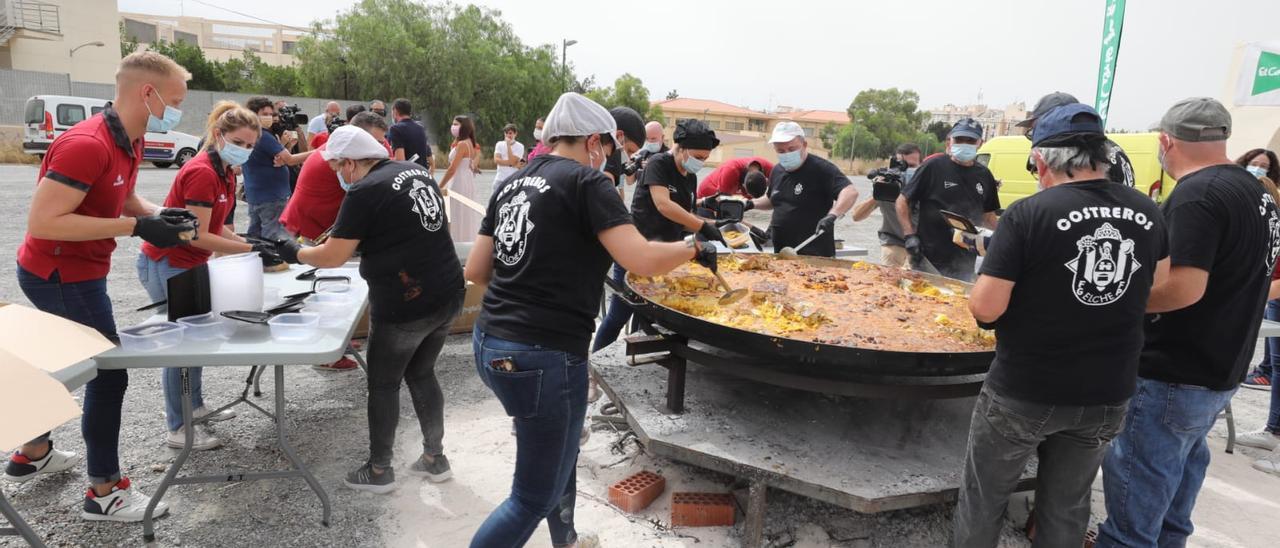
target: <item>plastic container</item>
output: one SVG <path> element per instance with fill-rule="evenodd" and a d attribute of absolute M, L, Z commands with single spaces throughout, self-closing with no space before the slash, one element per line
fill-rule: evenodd
<path fill-rule="evenodd" d="M 323 282 L 318 284 L 316 290 L 317 293 L 335 293 L 337 294 L 350 293 L 352 289 L 350 284 L 346 282 Z"/>
<path fill-rule="evenodd" d="M 268 323 L 273 340 L 284 342 L 295 342 L 311 340 L 319 335 L 319 314 L 310 312 L 280 314 L 270 319 Z"/>
<path fill-rule="evenodd" d="M 204 314 L 181 318 L 176 321 L 185 328 L 184 337 L 189 340 L 197 341 L 224 340 L 230 338 L 236 327 L 228 320 L 212 312 Z"/>
<path fill-rule="evenodd" d="M 267 310 L 284 303 L 280 289 L 275 287 L 264 287 L 263 292 L 263 310 Z"/>
<path fill-rule="evenodd" d="M 172 322 L 158 322 L 135 326 L 118 331 L 121 345 L 126 351 L 151 352 L 175 346 L 183 341 L 185 326 Z"/>
<path fill-rule="evenodd" d="M 348 321 L 354 313 L 353 301 L 347 293 L 322 292 L 313 294 L 304 300 L 305 311 L 320 314 L 319 327 L 339 327 Z"/>
<path fill-rule="evenodd" d="M 220 257 L 208 261 L 210 285 L 211 309 L 216 313 L 239 310 L 262 311 L 264 300 L 264 287 L 263 268 L 261 259 L 257 253 L 249 253 Z"/>

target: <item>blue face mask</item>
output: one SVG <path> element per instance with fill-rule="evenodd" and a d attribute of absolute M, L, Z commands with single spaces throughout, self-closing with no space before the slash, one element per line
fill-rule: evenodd
<path fill-rule="evenodd" d="M 167 132 L 175 128 L 180 122 L 182 115 L 182 111 L 166 104 L 163 113 L 163 118 L 157 118 L 151 110 L 149 105 L 144 102 L 144 107 L 147 108 L 149 115 L 147 126 L 147 132 Z M 155 94 L 164 102 L 157 89 Z"/>
<path fill-rule="evenodd" d="M 219 151 L 220 157 L 227 163 L 232 166 L 239 166 L 248 161 L 252 152 L 252 149 L 244 147 L 228 142 L 224 138 L 222 147 Z"/>
<path fill-rule="evenodd" d="M 1259 166 L 1249 165 L 1245 169 L 1250 173 L 1256 177 L 1261 178 L 1267 175 L 1267 170 Z"/>
<path fill-rule="evenodd" d="M 704 167 L 705 163 L 704 161 L 694 157 L 686 152 L 687 156 L 685 161 L 683 162 L 683 166 L 686 172 L 693 174 L 697 173 Z"/>
<path fill-rule="evenodd" d="M 976 158 L 978 148 L 976 144 L 952 143 L 950 150 L 950 154 L 952 158 L 959 162 L 968 162 L 972 161 Z"/>
<path fill-rule="evenodd" d="M 780 153 L 778 155 L 778 162 L 786 171 L 792 171 L 798 168 L 802 164 L 801 151 L 797 150 L 792 152 Z"/>
<path fill-rule="evenodd" d="M 661 147 L 661 143 L 653 142 L 646 142 L 642 147 L 642 149 L 650 153 L 658 153 Z"/>
<path fill-rule="evenodd" d="M 340 186 L 344 192 L 348 192 L 353 185 L 347 182 L 341 172 L 341 165 L 335 173 L 337 177 Z"/>

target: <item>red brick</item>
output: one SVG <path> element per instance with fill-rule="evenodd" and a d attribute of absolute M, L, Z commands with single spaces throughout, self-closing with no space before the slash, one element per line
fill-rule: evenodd
<path fill-rule="evenodd" d="M 642 471 L 612 485 L 609 489 L 609 499 L 612 504 L 627 513 L 638 513 L 647 507 L 665 491 L 665 478 L 661 476 L 648 471 Z"/>
<path fill-rule="evenodd" d="M 679 492 L 672 495 L 672 513 L 671 522 L 673 526 L 699 527 L 706 526 L 732 526 L 735 521 L 736 504 L 732 495 L 724 493 L 701 493 Z"/>

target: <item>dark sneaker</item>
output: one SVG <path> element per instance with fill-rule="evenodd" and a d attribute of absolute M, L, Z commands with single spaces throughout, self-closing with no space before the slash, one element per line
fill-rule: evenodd
<path fill-rule="evenodd" d="M 1272 386 L 1270 375 L 1264 375 L 1255 370 L 1248 375 L 1241 385 L 1247 388 L 1259 390 L 1271 390 Z"/>
<path fill-rule="evenodd" d="M 97 496 L 91 487 L 86 493 L 83 506 L 82 519 L 92 521 L 141 522 L 151 499 L 146 495 L 131 488 L 131 481 L 127 478 L 122 478 L 112 489 L 110 494 L 103 496 Z M 166 514 L 169 508 L 167 503 L 159 502 L 153 513 L 153 517 L 159 517 Z"/>
<path fill-rule="evenodd" d="M 425 455 L 416 460 L 410 467 L 410 472 L 414 475 L 427 478 L 429 482 L 437 483 L 446 481 L 452 477 L 452 471 L 448 460 L 445 455 L 442 454 L 433 456 L 431 461 L 426 460 Z"/>
<path fill-rule="evenodd" d="M 377 494 L 388 494 L 396 489 L 393 467 L 388 467 L 380 474 L 374 474 L 371 463 L 366 463 L 359 468 L 349 473 L 344 480 L 344 484 L 349 488 L 356 490 L 365 491 Z"/>
<path fill-rule="evenodd" d="M 17 482 L 25 482 L 43 474 L 51 474 L 67 470 L 73 467 L 76 461 L 76 454 L 68 451 L 61 451 L 55 448 L 51 439 L 48 453 L 42 459 L 34 460 L 16 451 L 12 453 L 6 467 L 4 476 L 7 480 Z"/>

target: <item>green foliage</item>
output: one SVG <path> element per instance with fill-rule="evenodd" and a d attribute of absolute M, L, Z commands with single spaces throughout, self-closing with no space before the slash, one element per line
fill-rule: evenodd
<path fill-rule="evenodd" d="M 188 84 L 191 89 L 250 93 L 274 96 L 285 95 L 301 95 L 302 89 L 297 68 L 289 66 L 276 66 L 265 63 L 253 52 L 245 50 L 241 58 L 233 58 L 223 63 L 207 59 L 199 47 L 183 42 L 168 42 L 163 40 L 147 46 L 151 50 L 166 55 L 187 69 L 193 75 Z M 122 38 L 120 46 L 122 53 L 126 55 L 139 47 L 135 37 Z"/>
<path fill-rule="evenodd" d="M 902 143 L 917 140 L 927 114 L 918 109 L 919 97 L 913 90 L 887 89 L 870 89 L 859 92 L 849 107 L 847 111 L 857 128 L 864 128 L 874 138 L 875 150 L 864 148 L 862 134 L 857 134 L 855 155 L 864 158 L 886 158 L 892 155 L 895 148 Z"/>
<path fill-rule="evenodd" d="M 192 79 L 188 82 L 189 88 L 213 91 L 226 91 L 221 78 L 219 64 L 206 59 L 203 52 L 199 47 L 183 42 L 172 42 L 160 41 L 149 46 L 152 51 L 165 55 L 184 67 L 192 74 Z"/>
<path fill-rule="evenodd" d="M 832 150 L 835 139 L 841 128 L 833 122 L 829 122 L 823 126 L 819 132 L 819 138 L 823 148 L 828 150 Z"/>
<path fill-rule="evenodd" d="M 883 148 L 881 139 L 868 128 L 859 124 L 842 125 L 834 136 L 831 148 L 833 157 L 850 159 L 851 146 L 853 155 L 858 158 L 867 159 L 877 159 L 884 158 L 880 152 Z"/>
<path fill-rule="evenodd" d="M 120 38 L 120 45 L 121 57 L 124 57 L 138 50 L 138 42 L 135 36 L 126 34 L 125 27 L 123 20 L 118 25 Z"/>
<path fill-rule="evenodd" d="M 679 94 L 677 89 L 671 89 L 667 94 L 665 98 L 666 100 L 670 100 L 679 98 Z"/>
<path fill-rule="evenodd" d="M 616 79 L 613 86 L 589 90 L 585 95 L 606 108 L 613 108 L 619 106 L 625 106 L 633 109 L 640 114 L 642 118 L 649 119 L 650 104 L 648 91 L 641 79 L 628 73 L 624 73 Z"/>
<path fill-rule="evenodd" d="M 661 106 L 656 104 L 651 106 L 646 117 L 645 116 L 646 121 L 656 121 L 665 126 L 667 125 L 667 119 L 664 111 Z"/>
<path fill-rule="evenodd" d="M 935 137 L 937 142 L 941 142 L 945 141 L 952 126 L 942 121 L 935 121 L 928 125 L 925 131 Z"/>
<path fill-rule="evenodd" d="M 469 5 L 423 4 L 406 0 L 361 0 L 330 24 L 328 34 L 315 24 L 312 34 L 299 41 L 294 53 L 298 61 L 298 80 L 307 95 L 362 100 L 376 97 L 409 99 L 434 135 L 446 135 L 453 116 L 467 113 L 477 122 L 478 140 L 483 144 L 501 139 L 500 130 L 506 122 L 515 122 L 527 132 L 536 118 L 546 115 L 560 93 L 562 82 L 558 52 L 550 44 L 532 48 L 523 44 L 497 11 Z"/>

